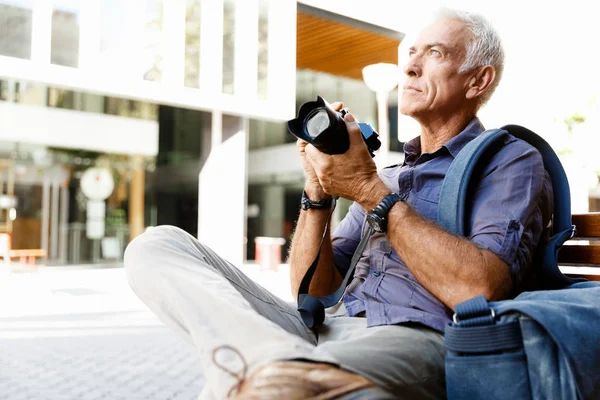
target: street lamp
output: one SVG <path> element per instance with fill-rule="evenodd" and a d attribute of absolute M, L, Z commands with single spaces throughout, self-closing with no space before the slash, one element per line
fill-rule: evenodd
<path fill-rule="evenodd" d="M 378 109 L 378 132 L 380 136 L 381 145 L 376 158 L 378 168 L 382 168 L 387 165 L 389 150 L 388 108 L 388 92 L 394 89 L 398 83 L 399 70 L 397 65 L 388 63 L 378 63 L 364 67 L 362 71 L 363 79 L 368 88 L 376 93 Z"/>

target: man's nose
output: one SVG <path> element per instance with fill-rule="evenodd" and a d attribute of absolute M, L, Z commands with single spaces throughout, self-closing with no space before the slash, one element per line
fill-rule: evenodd
<path fill-rule="evenodd" d="M 410 56 L 408 61 L 405 65 L 403 69 L 403 71 L 407 76 L 412 77 L 417 77 L 421 75 L 422 70 L 419 57 L 417 55 L 413 55 L 411 56 Z"/>

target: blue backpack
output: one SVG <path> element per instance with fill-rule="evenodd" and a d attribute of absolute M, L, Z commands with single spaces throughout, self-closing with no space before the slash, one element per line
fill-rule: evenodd
<path fill-rule="evenodd" d="M 565 172 L 558 158 L 547 142 L 534 133 L 520 126 L 511 125 L 498 129 L 485 131 L 461 150 L 449 168 L 441 190 L 437 220 L 439 225 L 458 236 L 467 236 L 468 196 L 472 177 L 485 160 L 484 155 L 501 145 L 508 134 L 525 141 L 538 149 L 551 179 L 554 193 L 554 213 L 550 238 L 540 245 L 532 267 L 537 290 L 522 293 L 512 300 L 489 302 L 482 296 L 471 299 L 456 306 L 453 321 L 445 330 L 447 395 L 450 400 L 503 399 L 600 399 L 600 283 L 566 277 L 558 267 L 557 255 L 563 243 L 574 235 L 576 229 L 571 223 L 570 191 Z"/>

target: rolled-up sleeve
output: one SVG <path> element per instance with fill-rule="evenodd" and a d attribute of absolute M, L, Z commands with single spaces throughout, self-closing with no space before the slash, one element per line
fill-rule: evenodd
<path fill-rule="evenodd" d="M 349 267 L 353 254 L 359 243 L 361 238 L 361 232 L 365 214 L 363 209 L 357 203 L 353 203 L 350 207 L 348 212 L 345 217 L 335 229 L 332 234 L 332 239 L 334 258 L 334 262 L 340 273 L 344 276 Z"/>
<path fill-rule="evenodd" d="M 480 179 L 473 196 L 470 219 L 470 240 L 478 247 L 492 252 L 509 265 L 515 287 L 519 285 L 526 271 L 531 264 L 533 255 L 550 218 L 552 210 L 552 191 L 550 179 L 544 167 L 541 155 L 535 148 L 524 142 L 513 138 L 498 153 L 494 155 Z"/>

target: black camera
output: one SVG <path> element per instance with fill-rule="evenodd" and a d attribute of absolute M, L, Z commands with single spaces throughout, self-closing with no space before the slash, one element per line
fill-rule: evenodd
<path fill-rule="evenodd" d="M 328 102 L 318 95 L 317 100 L 313 102 L 309 102 L 305 103 L 300 107 L 297 118 L 288 121 L 288 130 L 292 135 L 313 145 L 322 152 L 328 154 L 344 154 L 348 149 L 350 144 L 347 130 L 343 117 L 348 112 L 345 108 L 339 112 L 335 111 Z M 358 123 L 364 140 L 372 157 L 374 157 L 374 152 L 380 148 L 381 144 L 378 138 L 378 134 L 368 123 Z"/>

